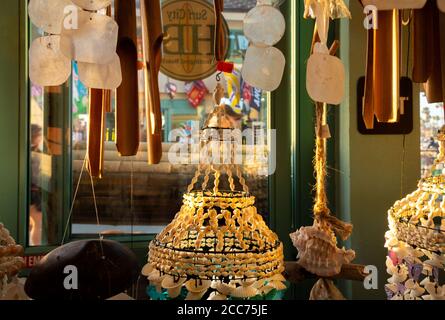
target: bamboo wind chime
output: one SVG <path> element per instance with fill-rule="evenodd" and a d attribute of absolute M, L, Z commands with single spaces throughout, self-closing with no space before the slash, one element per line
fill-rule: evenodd
<path fill-rule="evenodd" d="M 429 103 L 445 102 L 445 15 L 440 11 L 442 0 L 385 1 L 369 0 L 360 0 L 363 5 L 375 5 L 378 10 L 373 20 L 377 27 L 370 27 L 368 34 L 365 92 L 363 100 L 363 119 L 367 129 L 373 129 L 375 120 L 385 123 L 394 123 L 399 121 L 402 104 L 400 94 L 402 25 L 411 28 L 413 44 L 413 65 L 412 76 L 413 82 L 425 84 L 425 92 Z M 408 21 L 402 21 L 403 10 L 410 12 Z"/>
<path fill-rule="evenodd" d="M 160 5 L 160 1 L 146 0 L 141 0 L 141 8 L 143 39 L 143 53 L 145 65 L 144 71 L 145 77 L 145 99 L 147 123 L 147 144 L 148 160 L 149 164 L 156 164 L 160 163 L 162 156 L 162 125 L 161 104 L 159 90 L 159 82 L 158 77 L 162 60 L 162 44 L 164 38 L 162 24 L 162 17 Z"/>
<path fill-rule="evenodd" d="M 115 19 L 119 26 L 117 50 L 121 63 L 123 80 L 121 85 L 116 91 L 116 146 L 118 151 L 121 156 L 133 156 L 137 154 L 139 147 L 140 140 L 139 107 L 138 72 L 137 24 L 136 7 L 136 0 L 115 0 Z"/>

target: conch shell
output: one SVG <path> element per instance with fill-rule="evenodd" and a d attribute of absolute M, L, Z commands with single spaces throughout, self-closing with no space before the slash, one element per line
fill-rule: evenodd
<path fill-rule="evenodd" d="M 290 235 L 294 246 L 298 249 L 299 264 L 308 271 L 321 277 L 328 277 L 336 275 L 340 273 L 343 264 L 350 263 L 355 257 L 355 251 L 342 249 L 337 248 L 337 243 L 334 232 L 327 228 L 323 228 L 316 222 L 312 227 L 303 227 L 294 233 Z"/>
<path fill-rule="evenodd" d="M 335 286 L 331 280 L 325 279 L 319 279 L 312 289 L 310 295 L 310 300 L 346 300 L 345 298 L 339 290 Z"/>

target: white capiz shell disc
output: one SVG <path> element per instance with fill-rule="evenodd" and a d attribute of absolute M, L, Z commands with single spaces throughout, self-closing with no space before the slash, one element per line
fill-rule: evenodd
<path fill-rule="evenodd" d="M 28 13 L 31 21 L 36 27 L 41 28 L 44 32 L 52 34 L 60 34 L 62 29 L 64 18 L 66 14 L 65 9 L 69 9 L 74 6 L 70 0 L 30 0 L 28 7 Z"/>
<path fill-rule="evenodd" d="M 440 11 L 441 10 L 443 12 L 445 12 L 445 0 L 437 0 L 437 5 Z"/>
<path fill-rule="evenodd" d="M 283 75 L 286 62 L 285 56 L 283 54 L 280 50 L 274 47 L 259 47 L 251 45 L 247 51 L 242 71 L 242 75 L 245 81 L 250 85 L 265 91 L 273 91 L 277 89 L 281 82 Z"/>
<path fill-rule="evenodd" d="M 312 100 L 316 102 L 321 102 L 334 105 L 338 105 L 342 102 L 344 97 L 345 75 L 345 69 L 343 63 L 339 58 L 323 53 L 315 53 L 310 56 L 307 65 L 307 79 L 306 84 L 308 93 Z"/>
<path fill-rule="evenodd" d="M 73 3 L 82 8 L 91 11 L 96 11 L 107 7 L 111 4 L 112 0 L 72 0 Z"/>
<path fill-rule="evenodd" d="M 382 10 L 405 9 L 418 9 L 423 8 L 426 3 L 427 0 L 362 0 L 363 6 L 366 6 L 365 7 L 369 5 L 377 7 L 378 10 Z"/>
<path fill-rule="evenodd" d="M 115 57 L 117 45 L 118 33 L 118 25 L 113 19 L 105 15 L 79 10 L 78 15 L 78 21 L 77 30 L 75 25 L 68 28 L 62 28 L 60 47 L 62 52 L 66 57 L 79 62 L 102 64 L 110 64 Z"/>
<path fill-rule="evenodd" d="M 32 83 L 42 86 L 57 86 L 66 82 L 71 74 L 71 61 L 64 56 L 59 50 L 60 36 L 53 35 L 51 36 L 47 36 L 35 39 L 32 43 L 29 52 L 29 76 Z"/>
<path fill-rule="evenodd" d="M 272 46 L 279 42 L 284 35 L 286 27 L 286 22 L 282 13 L 277 9 L 269 5 L 261 5 L 255 7 L 248 12 L 244 20 L 244 34 L 251 42 L 258 46 Z"/>
<path fill-rule="evenodd" d="M 121 85 L 122 81 L 122 77 L 121 66 L 119 57 L 116 53 L 114 58 L 110 64 L 95 64 L 78 62 L 79 77 L 82 83 L 86 86 L 90 88 L 99 89 L 106 89 L 113 90 L 117 88 Z"/>

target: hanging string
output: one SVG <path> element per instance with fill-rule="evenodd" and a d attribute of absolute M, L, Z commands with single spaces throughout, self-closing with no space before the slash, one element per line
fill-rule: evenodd
<path fill-rule="evenodd" d="M 73 198 L 71 205 L 69 214 L 68 219 L 66 223 L 62 239 L 61 245 L 64 245 L 66 237 L 70 223 L 72 216 L 76 199 L 77 199 L 78 192 L 80 188 L 81 178 L 82 180 L 83 173 L 85 169 L 87 161 L 87 156 L 85 156 L 84 160 L 82 163 L 82 165 L 79 177 L 77 183 Z"/>

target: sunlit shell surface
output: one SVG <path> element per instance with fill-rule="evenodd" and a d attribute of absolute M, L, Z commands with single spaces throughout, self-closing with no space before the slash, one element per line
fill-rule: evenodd
<path fill-rule="evenodd" d="M 116 54 L 118 34 L 118 24 L 111 18 L 104 15 L 84 11 L 80 11 L 77 28 L 71 27 L 62 29 L 60 45 L 61 52 L 68 58 L 80 62 L 100 64 L 110 64 L 116 58 Z"/>
<path fill-rule="evenodd" d="M 31 45 L 29 52 L 29 76 L 32 83 L 42 86 L 57 86 L 66 82 L 71 74 L 71 61 L 60 52 L 59 47 L 60 36 L 55 35 L 53 36 L 48 36 L 35 39 Z"/>
<path fill-rule="evenodd" d="M 315 224 L 314 226 L 308 227 L 303 227 L 295 233 L 291 235 L 292 242 L 298 251 L 298 263 L 308 271 L 322 277 L 326 277 L 333 276 L 340 273 L 343 264 L 350 263 L 355 257 L 355 251 L 342 249 L 337 248 L 337 242 L 334 233 L 330 230 L 325 229 Z"/>
<path fill-rule="evenodd" d="M 30 19 L 33 24 L 47 33 L 54 34 L 60 34 L 61 32 L 65 15 L 69 12 L 70 9 L 74 9 L 75 7 L 70 0 L 30 0 L 28 7 L 28 12 Z"/>
<path fill-rule="evenodd" d="M 251 45 L 246 52 L 245 61 L 242 70 L 243 79 L 251 86 L 267 91 L 273 91 L 277 89 L 281 83 L 284 72 L 286 61 L 285 57 L 279 49 L 272 47 L 258 47 Z"/>
<path fill-rule="evenodd" d="M 105 8 L 110 5 L 112 1 L 110 0 L 72 0 L 73 3 L 84 9 L 91 11 L 96 11 Z"/>
<path fill-rule="evenodd" d="M 283 14 L 277 9 L 268 5 L 255 6 L 251 11 L 249 11 L 244 20 L 244 34 L 251 42 L 258 46 L 273 46 L 281 40 L 285 32 L 286 24 Z"/>
<path fill-rule="evenodd" d="M 122 82 L 122 77 L 121 66 L 119 56 L 115 53 L 115 59 L 109 64 L 104 64 L 78 63 L 79 71 L 79 77 L 83 84 L 90 88 L 104 89 L 108 89 L 113 90 L 120 86 Z"/>

